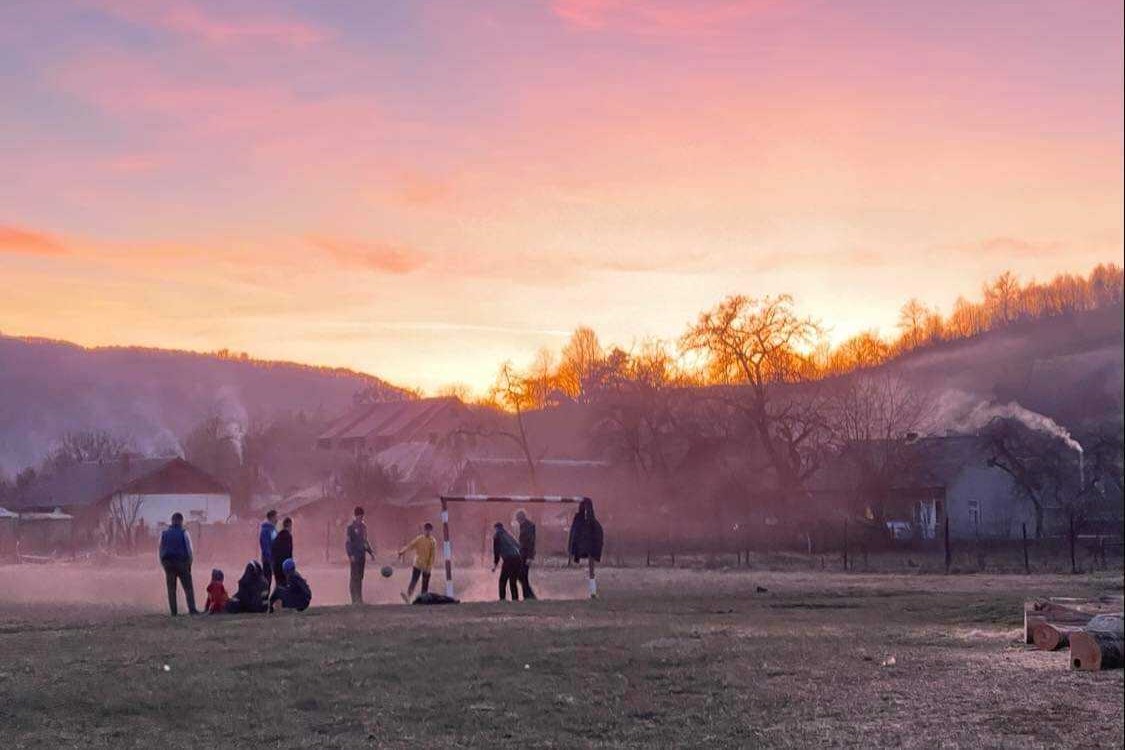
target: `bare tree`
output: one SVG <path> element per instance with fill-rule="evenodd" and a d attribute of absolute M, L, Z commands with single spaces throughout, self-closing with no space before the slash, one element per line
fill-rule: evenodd
<path fill-rule="evenodd" d="M 589 395 L 604 357 L 603 349 L 594 330 L 584 326 L 576 329 L 563 349 L 557 375 L 559 387 L 574 400 L 580 403 L 588 403 Z"/>
<path fill-rule="evenodd" d="M 69 464 L 96 461 L 115 461 L 128 451 L 131 442 L 128 438 L 103 430 L 92 430 L 67 432 L 59 440 L 46 462 L 49 469 L 56 469 Z"/>
<path fill-rule="evenodd" d="M 931 309 L 916 298 L 912 298 L 904 304 L 900 310 L 898 326 L 902 333 L 902 339 L 908 349 L 918 348 L 924 340 L 927 320 L 932 314 Z"/>
<path fill-rule="evenodd" d="M 112 538 L 124 547 L 130 554 L 135 551 L 136 541 L 136 533 L 141 518 L 140 514 L 144 503 L 144 496 L 136 494 L 118 493 L 111 497 L 108 508 L 108 512 Z"/>
<path fill-rule="evenodd" d="M 1017 304 L 1020 294 L 1020 285 L 1017 277 L 1011 271 L 1006 271 L 984 285 L 983 290 L 986 305 L 993 326 L 1004 325 L 1014 320 L 1017 316 Z"/>
<path fill-rule="evenodd" d="M 512 443 L 518 449 L 526 464 L 530 483 L 534 492 L 539 492 L 536 459 L 533 453 L 524 418 L 525 412 L 532 408 L 534 400 L 533 387 L 514 367 L 511 362 L 504 362 L 489 395 L 489 404 L 479 411 L 475 423 L 453 431 L 447 438 L 447 446 L 451 446 L 496 438 Z M 511 415 L 511 420 L 506 418 L 507 413 Z"/>
<path fill-rule="evenodd" d="M 934 403 L 931 397 L 894 375 L 881 374 L 851 377 L 839 385 L 830 402 L 831 428 L 836 450 L 854 471 L 857 489 L 865 499 L 879 522 L 885 521 L 894 487 L 901 482 L 911 466 L 913 438 L 931 426 L 935 413 Z"/>
<path fill-rule="evenodd" d="M 799 393 L 789 385 L 810 381 L 816 375 L 809 356 L 805 352 L 820 334 L 820 328 L 813 320 L 796 315 L 790 296 L 755 299 L 734 295 L 702 315 L 681 339 L 681 347 L 687 352 L 701 352 L 711 382 L 733 386 L 717 391 L 727 402 L 747 419 L 773 471 L 777 488 L 783 497 L 789 497 L 802 488 L 804 482 L 817 468 L 826 424 L 819 398 L 811 388 Z"/>
<path fill-rule="evenodd" d="M 1084 471 L 1084 455 L 1076 451 L 1053 435 L 1031 429 L 1018 420 L 1010 418 L 995 418 L 981 432 L 987 438 L 991 455 L 988 463 L 1009 474 L 1024 496 L 1033 506 L 1036 538 L 1041 538 L 1045 532 L 1045 510 L 1049 507 L 1063 510 L 1081 523 L 1086 505 L 1094 497 L 1091 493 L 1099 479 L 1096 473 Z"/>

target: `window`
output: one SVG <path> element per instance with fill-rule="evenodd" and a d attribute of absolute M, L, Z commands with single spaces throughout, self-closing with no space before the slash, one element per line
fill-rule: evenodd
<path fill-rule="evenodd" d="M 971 499 L 967 503 L 969 520 L 975 526 L 979 526 L 982 520 L 981 503 L 979 500 Z"/>

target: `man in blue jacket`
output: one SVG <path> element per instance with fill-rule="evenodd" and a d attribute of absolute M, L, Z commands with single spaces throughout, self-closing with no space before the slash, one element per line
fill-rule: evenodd
<path fill-rule="evenodd" d="M 165 573 L 168 599 L 171 615 L 178 615 L 177 602 L 176 582 L 178 579 L 184 591 L 188 609 L 190 614 L 199 614 L 195 603 L 191 572 L 193 553 L 189 532 L 183 527 L 183 515 L 177 511 L 171 518 L 171 525 L 161 533 L 158 556 Z"/>
<path fill-rule="evenodd" d="M 268 589 L 271 582 L 273 567 L 272 545 L 278 533 L 276 527 L 277 511 L 272 509 L 266 513 L 266 520 L 260 524 L 259 541 L 262 566 Z"/>

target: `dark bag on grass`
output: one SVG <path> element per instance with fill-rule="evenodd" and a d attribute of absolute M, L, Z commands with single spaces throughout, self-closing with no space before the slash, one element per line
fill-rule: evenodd
<path fill-rule="evenodd" d="M 415 598 L 413 604 L 418 605 L 427 605 L 456 604 L 460 602 L 457 599 L 430 592 L 426 592 L 421 594 Z"/>

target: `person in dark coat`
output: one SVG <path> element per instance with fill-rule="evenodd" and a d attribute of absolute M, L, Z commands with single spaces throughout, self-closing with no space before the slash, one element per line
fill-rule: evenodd
<path fill-rule="evenodd" d="M 533 600 L 537 598 L 534 593 L 529 581 L 530 565 L 535 556 L 536 540 L 536 526 L 527 516 L 525 511 L 521 509 L 516 512 L 515 518 L 519 526 L 519 543 L 522 565 L 519 581 L 525 600 Z"/>
<path fill-rule="evenodd" d="M 580 501 L 579 508 L 572 521 L 568 544 L 568 553 L 576 564 L 587 558 L 589 567 L 589 591 L 591 598 L 596 597 L 595 563 L 601 560 L 603 544 L 603 530 L 595 515 L 592 502 L 588 497 Z"/>
<path fill-rule="evenodd" d="M 264 575 L 261 564 L 255 560 L 248 562 L 243 574 L 239 580 L 236 595 L 229 600 L 226 610 L 230 613 L 262 613 L 268 611 L 269 585 Z"/>
<path fill-rule="evenodd" d="M 282 565 L 285 583 L 277 586 L 269 600 L 269 610 L 272 614 L 276 602 L 280 602 L 283 608 L 299 611 L 304 611 L 310 605 L 312 595 L 310 586 L 297 570 L 295 561 L 287 558 Z"/>
<path fill-rule="evenodd" d="M 286 517 L 282 522 L 282 529 L 278 532 L 271 545 L 271 556 L 275 586 L 282 586 L 285 582 L 285 576 L 282 563 L 293 558 L 292 518 Z"/>
<path fill-rule="evenodd" d="M 364 520 L 366 511 L 361 507 L 356 505 L 353 515 L 353 522 L 347 527 L 345 548 L 350 564 L 350 579 L 349 584 L 351 603 L 356 606 L 363 603 L 363 584 L 367 555 L 374 561 L 375 557 L 374 551 L 367 539 L 367 528 Z"/>
<path fill-rule="evenodd" d="M 519 543 L 504 527 L 503 523 L 497 522 L 494 526 L 493 544 L 494 560 L 492 571 L 495 572 L 500 563 L 499 590 L 499 599 L 503 602 L 506 598 L 506 586 L 510 591 L 512 601 L 519 601 L 519 593 L 517 585 L 523 566 Z"/>
<path fill-rule="evenodd" d="M 193 552 L 190 535 L 183 525 L 183 515 L 176 511 L 171 517 L 171 525 L 161 533 L 158 557 L 165 574 L 168 601 L 171 615 L 175 617 L 178 613 L 176 583 L 178 579 L 184 592 L 189 614 L 199 614 L 195 602 L 191 571 Z"/>

